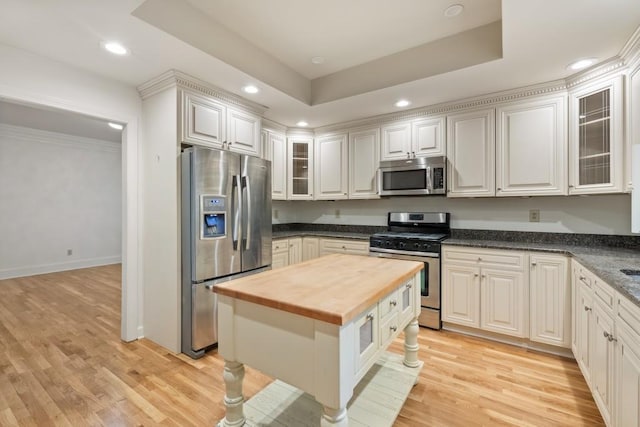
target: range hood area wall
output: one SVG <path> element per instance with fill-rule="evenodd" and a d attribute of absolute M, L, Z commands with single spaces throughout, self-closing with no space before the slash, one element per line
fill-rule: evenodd
<path fill-rule="evenodd" d="M 342 224 L 386 226 L 387 211 L 446 211 L 451 213 L 451 227 L 455 229 L 471 229 L 594 234 L 617 235 L 631 235 L 631 198 L 629 194 L 606 195 L 555 197 L 468 199 L 455 199 L 443 197 L 394 197 L 375 200 L 317 201 L 273 201 L 273 224 L 292 223 Z M 540 210 L 540 222 L 529 222 L 529 210 Z"/>

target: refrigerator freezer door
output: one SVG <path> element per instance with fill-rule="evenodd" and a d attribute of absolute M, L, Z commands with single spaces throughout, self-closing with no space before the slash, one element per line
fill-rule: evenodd
<path fill-rule="evenodd" d="M 242 270 L 247 271 L 271 265 L 272 252 L 271 197 L 271 165 L 269 161 L 249 156 L 242 156 L 241 182 L 242 192 L 242 238 L 241 242 L 242 254 Z"/>
<path fill-rule="evenodd" d="M 241 271 L 241 260 L 239 239 L 242 233 L 240 219 L 240 156 L 234 153 L 195 147 L 191 159 L 191 190 L 190 201 L 191 205 L 192 265 L 192 280 L 196 282 L 237 273 Z"/>
<path fill-rule="evenodd" d="M 209 346 L 217 342 L 217 310 L 216 295 L 212 290 L 213 282 L 206 282 L 192 285 L 192 350 L 196 351 Z"/>

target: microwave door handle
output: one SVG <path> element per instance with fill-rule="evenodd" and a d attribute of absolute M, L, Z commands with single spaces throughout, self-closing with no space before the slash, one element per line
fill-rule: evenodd
<path fill-rule="evenodd" d="M 243 202 L 244 218 L 245 224 L 243 224 L 244 236 L 243 243 L 244 241 L 244 249 L 248 250 L 251 244 L 251 230 L 250 232 L 251 224 L 251 192 L 249 178 L 248 176 L 242 176 L 242 187 L 243 189 L 242 194 Z"/>
<path fill-rule="evenodd" d="M 232 201 L 231 205 L 232 213 L 231 211 L 232 219 L 232 233 L 233 251 L 238 250 L 238 239 L 239 229 L 238 231 L 240 217 L 239 213 L 240 209 L 238 198 L 240 179 L 240 175 L 234 175 L 232 179 Z"/>
<path fill-rule="evenodd" d="M 435 168 L 429 166 L 426 168 L 427 182 L 427 189 L 429 194 L 433 194 L 433 175 Z"/>

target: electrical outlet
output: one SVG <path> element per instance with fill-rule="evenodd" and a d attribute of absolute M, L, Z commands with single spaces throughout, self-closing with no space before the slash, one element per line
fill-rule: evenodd
<path fill-rule="evenodd" d="M 335 216 L 336 218 L 340 218 L 340 209 L 335 209 Z"/>
<path fill-rule="evenodd" d="M 273 217 L 274 219 L 278 219 L 278 213 L 279 215 L 278 209 L 274 209 L 273 212 Z"/>
<path fill-rule="evenodd" d="M 73 250 L 71 249 L 67 249 L 67 256 L 71 256 L 73 254 Z"/>
<path fill-rule="evenodd" d="M 537 209 L 533 209 L 529 211 L 529 222 L 540 222 L 540 211 Z"/>

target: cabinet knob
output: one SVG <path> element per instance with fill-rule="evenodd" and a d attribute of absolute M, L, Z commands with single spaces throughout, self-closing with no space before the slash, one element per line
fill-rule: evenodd
<path fill-rule="evenodd" d="M 479 256 L 477 261 L 480 262 L 482 261 L 482 258 L 480 257 Z"/>
<path fill-rule="evenodd" d="M 371 314 L 367 314 L 366 319 L 369 320 L 373 320 L 374 316 L 374 315 L 370 313 Z"/>
<path fill-rule="evenodd" d="M 486 276 L 487 275 L 483 274 L 481 276 L 482 279 L 486 278 Z"/>
<path fill-rule="evenodd" d="M 342 249 L 345 250 L 346 250 L 346 248 L 343 244 Z"/>
<path fill-rule="evenodd" d="M 390 303 L 391 306 L 396 306 L 397 304 L 398 303 L 394 300 L 391 300 Z"/>
<path fill-rule="evenodd" d="M 230 146 L 232 145 L 232 142 L 228 142 L 227 145 Z"/>
<path fill-rule="evenodd" d="M 534 267 L 538 264 L 535 262 L 531 262 L 531 266 Z"/>
<path fill-rule="evenodd" d="M 415 152 L 413 152 L 411 153 L 413 158 L 415 158 L 416 157 Z"/>
<path fill-rule="evenodd" d="M 405 153 L 407 154 L 407 158 L 410 158 L 410 153 L 409 152 Z"/>
<path fill-rule="evenodd" d="M 587 278 L 584 276 L 579 276 L 579 280 L 585 281 L 584 280 Z"/>
<path fill-rule="evenodd" d="M 567 186 L 570 188 L 574 188 L 574 186 L 572 185 Z"/>
<path fill-rule="evenodd" d="M 397 331 L 397 326 L 390 326 L 390 330 L 394 332 Z"/>
<path fill-rule="evenodd" d="M 587 311 L 587 312 L 592 310 L 593 309 L 587 306 L 584 306 L 584 310 Z"/>
<path fill-rule="evenodd" d="M 479 275 L 480 274 L 476 273 L 475 272 L 474 277 L 478 277 Z"/>
<path fill-rule="evenodd" d="M 207 284 L 206 286 L 205 284 L 205 289 L 210 290 L 214 289 L 213 288 L 213 285 L 209 284 Z"/>
<path fill-rule="evenodd" d="M 617 341 L 617 339 L 613 337 L 613 335 L 605 331 L 604 330 L 603 335 L 604 337 L 608 339 L 609 342 Z"/>
<path fill-rule="evenodd" d="M 406 286 L 407 289 L 411 289 L 412 287 L 412 283 L 407 283 Z"/>

